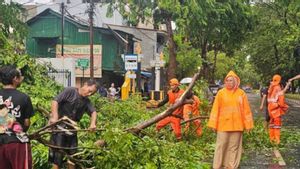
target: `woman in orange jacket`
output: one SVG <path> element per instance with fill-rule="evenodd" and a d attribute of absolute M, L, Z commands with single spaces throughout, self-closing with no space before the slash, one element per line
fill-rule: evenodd
<path fill-rule="evenodd" d="M 215 131 L 217 131 L 217 138 L 214 156 L 213 167 L 215 169 L 219 169 L 223 167 L 230 169 L 234 169 L 238 168 L 240 162 L 242 151 L 242 139 L 243 131 L 248 131 L 253 128 L 253 119 L 246 93 L 241 89 L 239 88 L 240 80 L 238 76 L 232 71 L 230 71 L 225 78 L 225 87 L 218 92 L 214 101 L 210 116 L 208 123 L 208 127 L 212 128 Z"/>
<path fill-rule="evenodd" d="M 270 117 L 269 129 L 269 133 L 270 141 L 276 144 L 280 144 L 280 129 L 282 124 L 281 121 L 281 116 L 285 114 L 289 106 L 285 103 L 284 98 L 284 94 L 290 84 L 290 82 L 286 85 L 285 89 L 282 90 L 280 85 L 281 77 L 280 75 L 274 75 L 268 91 L 268 95 L 267 99 L 268 103 L 268 109 Z"/>
<path fill-rule="evenodd" d="M 183 116 L 182 115 L 182 106 L 181 106 L 174 111 L 171 116 L 169 116 L 159 121 L 156 125 L 156 129 L 158 132 L 162 128 L 169 124 L 170 124 L 177 139 L 177 140 L 181 140 L 181 127 L 180 123 L 181 119 L 179 117 Z M 178 80 L 174 78 L 172 79 L 171 79 L 169 83 L 171 88 L 168 92 L 166 98 L 157 105 L 157 107 L 163 106 L 164 104 L 168 103 L 170 107 L 172 105 L 177 101 L 175 100 L 179 99 L 184 92 L 184 90 L 180 89 L 179 86 L 180 84 Z"/>
<path fill-rule="evenodd" d="M 183 118 L 185 122 L 191 118 L 200 116 L 200 114 L 199 107 L 201 103 L 199 98 L 191 92 L 187 95 L 187 99 L 192 99 L 193 103 L 191 104 L 185 104 L 183 107 Z M 202 134 L 201 120 L 199 119 L 197 119 L 192 122 L 194 125 L 196 133 L 196 134 L 199 138 Z M 185 128 L 185 132 L 187 132 L 188 131 L 190 126 L 190 122 L 187 122 Z"/>

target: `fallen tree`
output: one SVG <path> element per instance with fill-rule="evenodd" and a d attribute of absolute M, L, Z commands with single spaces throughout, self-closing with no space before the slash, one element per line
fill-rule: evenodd
<path fill-rule="evenodd" d="M 198 71 L 193 77 L 191 82 L 188 87 L 183 94 L 175 104 L 174 104 L 166 110 L 163 112 L 157 115 L 146 121 L 140 123 L 133 127 L 127 129 L 125 130 L 131 132 L 135 134 L 139 134 L 141 130 L 142 130 L 154 124 L 168 116 L 172 114 L 172 112 L 178 108 L 179 107 L 183 105 L 187 96 L 187 94 L 191 91 L 194 86 L 196 81 L 199 77 L 200 75 L 200 71 Z"/>

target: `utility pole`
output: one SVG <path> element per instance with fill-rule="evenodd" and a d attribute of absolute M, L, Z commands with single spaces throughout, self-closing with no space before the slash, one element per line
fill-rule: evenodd
<path fill-rule="evenodd" d="M 92 78 L 93 80 L 94 76 L 94 64 L 93 49 L 93 22 L 94 9 L 94 5 L 93 0 L 90 0 L 89 18 L 90 34 L 90 78 Z"/>
<path fill-rule="evenodd" d="M 137 44 L 136 42 L 135 53 L 136 55 L 137 53 L 137 73 L 136 71 L 137 79 L 137 91 L 140 92 L 141 92 L 141 63 L 142 51 L 140 42 L 138 42 Z"/>
<path fill-rule="evenodd" d="M 61 56 L 64 57 L 64 15 L 65 9 L 64 10 L 65 5 L 64 7 L 64 2 L 62 2 L 61 5 Z"/>

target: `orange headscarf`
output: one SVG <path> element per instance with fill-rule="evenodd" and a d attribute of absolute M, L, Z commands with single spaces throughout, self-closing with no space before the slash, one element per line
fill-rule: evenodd
<path fill-rule="evenodd" d="M 233 89 L 234 90 L 235 90 L 239 87 L 240 83 L 240 78 L 231 70 L 227 75 L 224 80 L 225 87 L 228 89 L 230 88 L 227 86 L 225 82 L 227 78 L 232 77 L 234 78 L 234 81 L 235 85 Z"/>

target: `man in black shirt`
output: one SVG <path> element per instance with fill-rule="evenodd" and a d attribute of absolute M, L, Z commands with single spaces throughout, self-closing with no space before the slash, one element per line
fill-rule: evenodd
<path fill-rule="evenodd" d="M 79 89 L 72 87 L 65 88 L 65 90 L 55 97 L 56 98 L 52 101 L 51 110 L 52 111 L 51 116 L 50 123 L 56 122 L 56 121 L 64 116 L 66 116 L 74 121 L 79 122 L 85 112 L 89 114 L 91 118 L 89 129 L 93 130 L 96 129 L 96 120 L 97 116 L 96 111 L 92 104 L 88 98 L 88 97 L 92 95 L 97 91 L 98 85 L 95 80 L 89 80 Z M 63 147 L 72 148 L 77 147 L 78 143 L 77 138 L 77 134 L 73 133 L 72 135 L 68 135 L 64 133 L 57 133 L 52 135 L 51 139 L 51 143 L 56 146 Z M 49 160 L 53 165 L 53 169 L 57 169 L 62 166 L 63 162 L 63 155 L 54 149 L 50 149 L 49 154 Z M 68 168 L 75 168 L 74 164 L 68 160 Z M 67 152 L 70 154 L 76 154 L 76 148 Z M 67 128 L 67 126 L 63 126 L 61 127 Z"/>
<path fill-rule="evenodd" d="M 0 80 L 3 85 L 3 89 L 0 90 L 0 97 L 1 113 L 0 126 L 1 130 L 0 135 L 0 169 L 5 169 L 9 168 L 16 169 L 25 169 L 32 168 L 32 161 L 30 145 L 27 137 L 20 137 L 20 135 L 27 131 L 30 125 L 30 117 L 34 116 L 33 108 L 30 97 L 24 93 L 17 90 L 17 87 L 19 87 L 23 79 L 21 72 L 14 67 L 15 66 L 4 66 L 0 68 Z M 2 114 L 4 113 L 8 112 L 8 114 Z"/>

